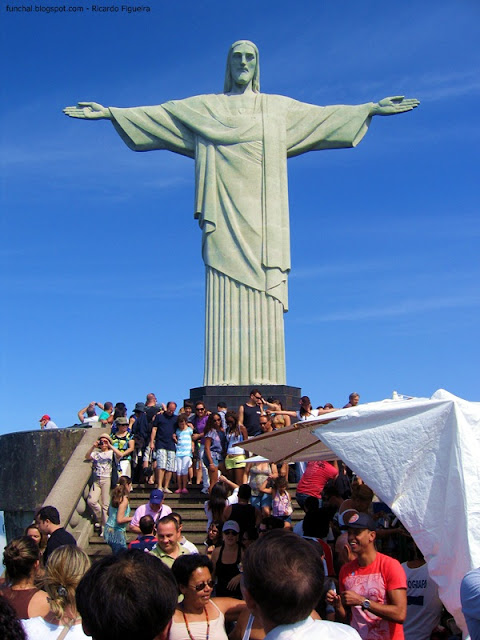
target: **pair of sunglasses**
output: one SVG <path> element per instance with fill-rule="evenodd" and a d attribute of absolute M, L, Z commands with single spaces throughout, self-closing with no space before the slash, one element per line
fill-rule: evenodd
<path fill-rule="evenodd" d="M 229 530 L 225 530 L 223 533 L 227 535 L 240 535 L 235 530 L 227 529 Z"/>
<path fill-rule="evenodd" d="M 194 586 L 195 591 L 199 592 L 205 589 L 207 585 L 212 590 L 215 584 L 214 580 L 210 580 L 202 582 Z"/>

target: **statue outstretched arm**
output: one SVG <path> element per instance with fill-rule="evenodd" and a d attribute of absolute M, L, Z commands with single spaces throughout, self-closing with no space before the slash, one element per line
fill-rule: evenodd
<path fill-rule="evenodd" d="M 387 97 L 381 100 L 377 103 L 373 103 L 371 111 L 371 116 L 378 115 L 384 116 L 393 115 L 409 111 L 419 106 L 420 102 L 416 99 L 407 99 L 403 96 L 395 96 L 391 97 Z"/>
<path fill-rule="evenodd" d="M 98 119 L 107 119 L 111 120 L 112 118 L 110 110 L 95 102 L 80 102 L 75 106 L 68 106 L 63 109 L 63 112 L 70 117 L 82 119 L 89 119 L 93 120 Z"/>

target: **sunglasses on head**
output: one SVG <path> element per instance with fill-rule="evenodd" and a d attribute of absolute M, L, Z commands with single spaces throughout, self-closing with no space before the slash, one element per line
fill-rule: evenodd
<path fill-rule="evenodd" d="M 210 589 L 213 589 L 215 584 L 214 580 L 211 579 L 207 581 L 204 581 L 194 586 L 195 591 L 199 592 L 205 589 L 207 585 Z"/>

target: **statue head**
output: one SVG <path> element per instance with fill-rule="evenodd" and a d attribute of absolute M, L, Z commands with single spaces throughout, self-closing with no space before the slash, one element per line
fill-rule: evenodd
<path fill-rule="evenodd" d="M 253 42 L 246 40 L 239 40 L 232 44 L 228 52 L 224 86 L 224 93 L 228 93 L 231 92 L 234 82 L 234 78 L 232 76 L 232 60 L 234 52 L 243 45 L 247 45 L 247 48 L 251 49 L 255 56 L 255 62 L 256 62 L 252 80 L 252 90 L 257 94 L 260 90 L 260 81 L 259 58 L 259 52 L 257 47 Z"/>

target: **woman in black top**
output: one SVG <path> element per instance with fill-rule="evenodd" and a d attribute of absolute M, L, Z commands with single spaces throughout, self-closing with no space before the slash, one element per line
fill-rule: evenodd
<path fill-rule="evenodd" d="M 240 529 L 237 522 L 230 520 L 223 525 L 223 542 L 222 546 L 215 549 L 212 555 L 212 561 L 214 568 L 214 573 L 216 580 L 216 589 L 215 593 L 217 597 L 233 597 L 241 600 L 242 596 L 240 588 L 241 566 L 244 551 L 239 536 Z"/>

